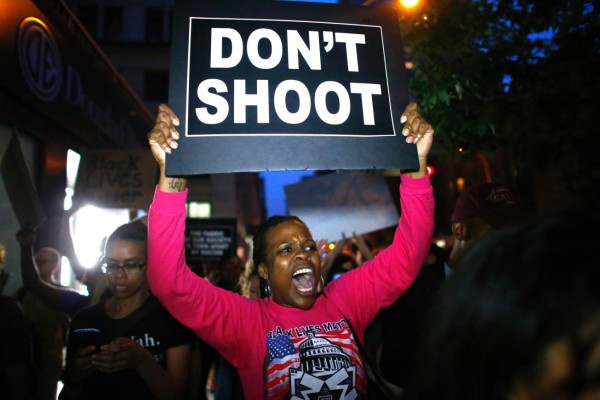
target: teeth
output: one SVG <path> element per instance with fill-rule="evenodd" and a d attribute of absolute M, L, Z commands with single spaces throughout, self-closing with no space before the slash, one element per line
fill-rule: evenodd
<path fill-rule="evenodd" d="M 302 274 L 308 273 L 312 273 L 312 270 L 309 268 L 303 268 L 298 270 L 293 273 L 293 276 L 296 276 Z"/>

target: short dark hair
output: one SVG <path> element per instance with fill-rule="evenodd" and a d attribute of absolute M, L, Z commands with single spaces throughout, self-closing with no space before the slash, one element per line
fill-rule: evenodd
<path fill-rule="evenodd" d="M 108 236 L 105 247 L 109 242 L 116 240 L 121 240 L 138 241 L 147 242 L 148 238 L 148 233 L 147 226 L 140 221 L 136 220 L 131 222 L 124 224 L 120 226 Z"/>
<path fill-rule="evenodd" d="M 510 189 L 499 183 L 484 183 L 466 188 L 461 192 L 456 201 L 454 209 L 451 216 L 451 223 L 468 220 L 474 218 L 480 219 L 495 229 L 499 229 L 503 227 L 524 221 L 527 216 L 519 204 L 515 199 Z"/>
<path fill-rule="evenodd" d="M 576 346 L 580 329 L 600 310 L 600 270 L 597 266 L 597 244 L 600 239 L 600 214 L 587 212 L 564 212 L 543 215 L 491 235 L 468 251 L 461 260 L 455 274 L 448 281 L 438 297 L 430 315 L 428 336 L 421 349 L 421 363 L 418 368 L 416 393 L 419 399 L 453 400 L 466 399 L 505 400 L 516 381 L 535 382 L 544 364 L 542 357 L 549 345 L 561 338 L 570 338 Z"/>
<path fill-rule="evenodd" d="M 253 236 L 253 259 L 254 267 L 257 268 L 261 263 L 266 261 L 266 236 L 269 230 L 279 225 L 279 224 L 291 221 L 296 221 L 305 225 L 303 221 L 296 216 L 289 216 L 275 215 L 258 225 L 255 230 Z"/>

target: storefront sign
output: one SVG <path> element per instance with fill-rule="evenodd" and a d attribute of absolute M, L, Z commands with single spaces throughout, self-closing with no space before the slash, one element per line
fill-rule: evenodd
<path fill-rule="evenodd" d="M 14 212 L 21 228 L 27 228 L 32 229 L 38 227 L 45 219 L 45 215 L 34 184 L 28 169 L 22 151 L 16 131 L 12 136 L 5 152 L 3 156 L 0 168 L 6 191 Z"/>
<path fill-rule="evenodd" d="M 151 129 L 154 119 L 152 115 L 91 38 L 85 34 L 73 15 L 65 10 L 65 5 L 58 2 L 43 1 L 34 3 L 30 0 L 7 2 L 1 12 L 0 57 L 3 61 L 0 65 L 0 96 L 5 102 L 4 107 L 0 108 L 0 117 L 18 126 L 32 126 L 41 132 L 35 132 L 41 137 L 51 129 L 61 133 L 65 138 L 54 135 L 53 139 L 73 143 L 80 141 L 89 146 L 118 147 L 146 147 L 146 134 Z M 36 119 L 52 122 L 52 126 L 44 125 L 40 126 L 29 120 L 35 115 Z M 25 111 L 29 106 L 32 111 Z"/>

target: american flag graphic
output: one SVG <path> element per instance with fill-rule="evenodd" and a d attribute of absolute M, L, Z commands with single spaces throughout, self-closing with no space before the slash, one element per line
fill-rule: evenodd
<path fill-rule="evenodd" d="M 269 398 L 273 398 L 271 396 L 281 392 L 285 393 L 285 391 L 288 387 L 289 374 L 288 371 L 290 367 L 299 368 L 300 359 L 296 348 L 291 338 L 286 335 L 279 335 L 272 339 L 267 336 L 267 347 L 268 351 L 267 362 L 267 391 L 269 394 Z M 306 338 L 292 338 L 299 343 Z"/>
<path fill-rule="evenodd" d="M 286 335 L 279 335 L 274 338 L 267 337 L 267 366 L 266 370 L 267 378 L 267 391 L 269 399 L 277 399 L 289 392 L 290 387 L 289 374 L 289 368 L 300 369 L 301 367 L 300 353 L 298 349 L 301 343 L 308 339 L 308 336 L 294 337 L 289 337 Z M 340 347 L 345 354 L 350 358 L 352 364 L 356 366 L 357 377 L 357 383 L 359 387 L 366 387 L 366 382 L 363 364 L 360 355 L 358 347 L 349 329 L 344 329 L 340 331 L 330 332 L 323 332 L 315 334 L 316 337 L 323 338 Z"/>

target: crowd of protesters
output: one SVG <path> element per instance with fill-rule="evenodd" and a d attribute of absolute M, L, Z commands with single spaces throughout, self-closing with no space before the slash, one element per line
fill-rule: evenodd
<path fill-rule="evenodd" d="M 302 220 L 292 216 L 274 216 L 255 228 L 250 260 L 227 255 L 208 276 L 201 276 L 186 265 L 184 244 L 186 180 L 165 175 L 166 154 L 177 150 L 178 118 L 168 106 L 161 104 L 154 129 L 147 136 L 161 173 L 148 218 L 121 225 L 107 238 L 88 297 L 61 286 L 53 279 L 62 259 L 57 249 L 36 247 L 35 230 L 18 231 L 23 288 L 11 296 L 0 297 L 0 394 L 6 399 L 256 399 L 321 398 L 340 399 L 487 399 L 510 400 L 559 399 L 600 400 L 600 267 L 594 262 L 600 216 L 592 211 L 529 216 L 523 211 L 511 190 L 499 182 L 468 186 L 458 197 L 451 218 L 452 246 L 444 250 L 432 243 L 434 202 L 426 165 L 435 132 L 411 102 L 403 114 L 406 141 L 416 146 L 420 167 L 417 171 L 403 171 L 400 187 L 401 215 L 392 242 L 375 252 L 362 235 L 344 235 L 331 252 L 319 243 Z M 0 288 L 4 288 L 8 277 L 3 268 L 6 249 L 0 245 Z"/>

